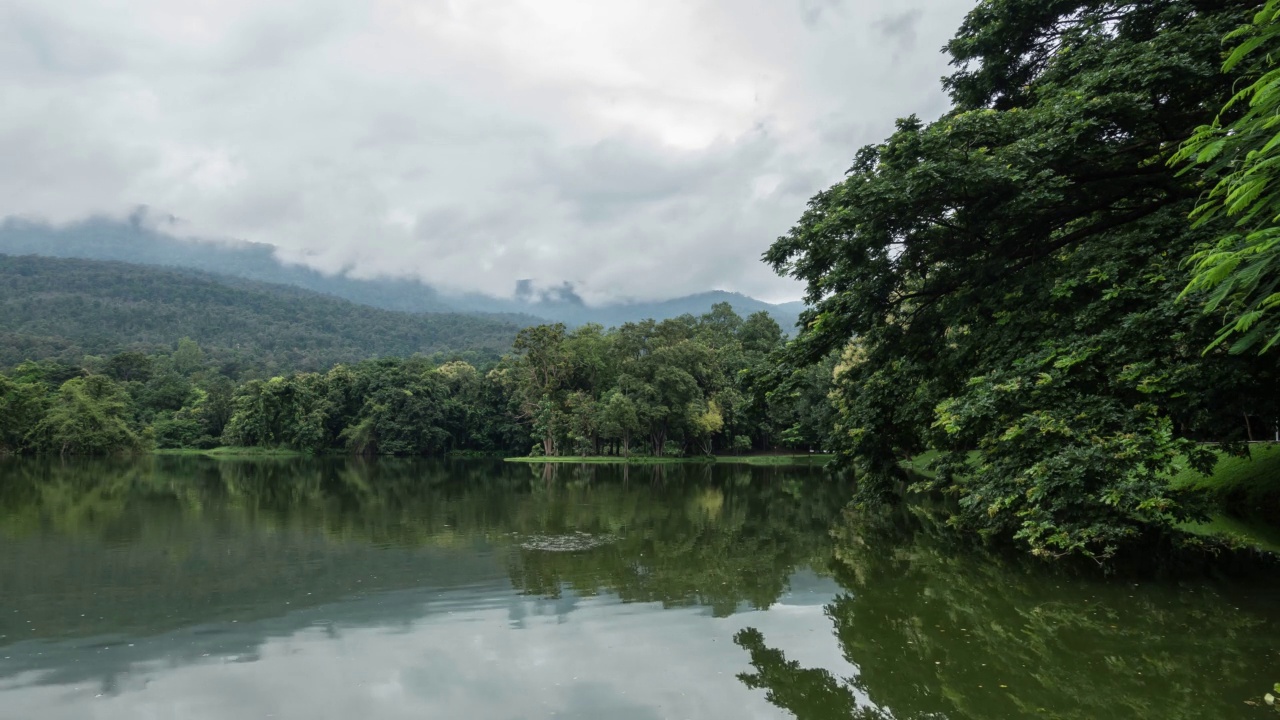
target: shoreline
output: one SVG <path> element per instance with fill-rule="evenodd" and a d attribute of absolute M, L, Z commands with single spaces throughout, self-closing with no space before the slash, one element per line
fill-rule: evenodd
<path fill-rule="evenodd" d="M 731 464 L 765 466 L 823 466 L 835 456 L 828 454 L 792 454 L 790 455 L 750 455 L 734 456 L 730 455 L 671 458 L 644 456 L 621 457 L 615 456 L 540 456 L 506 457 L 503 461 L 512 463 L 543 464 L 655 465 L 678 464 Z"/>

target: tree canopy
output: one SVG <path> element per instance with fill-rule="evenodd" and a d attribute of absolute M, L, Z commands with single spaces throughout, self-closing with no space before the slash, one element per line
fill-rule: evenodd
<path fill-rule="evenodd" d="M 1186 464 L 1208 470 L 1213 458 L 1197 441 L 1213 440 L 1241 450 L 1251 416 L 1278 417 L 1275 365 L 1205 349 L 1218 329 L 1194 304 L 1178 301 L 1189 280 L 1181 262 L 1225 227 L 1213 218 L 1193 227 L 1188 218 L 1201 192 L 1199 179 L 1168 166 L 1179 145 L 1233 96 L 1232 79 L 1220 72 L 1222 38 L 1250 17 L 1251 3 L 1201 1 L 991 0 L 979 4 L 947 47 L 955 70 L 944 82 L 954 107 L 935 122 L 904 118 L 886 141 L 860 150 L 845 180 L 815 196 L 798 224 L 765 254 L 774 267 L 805 282 L 809 306 L 788 360 L 798 367 L 842 352 L 836 383 L 837 431 L 842 456 L 868 470 L 859 492 L 867 502 L 889 498 L 901 459 L 931 448 L 943 452 L 935 477 L 916 486 L 956 492 L 962 505 L 958 522 L 985 534 L 1015 538 L 1040 555 L 1079 553 L 1101 557 L 1148 528 L 1167 528 L 1200 512 L 1196 502 L 1169 487 L 1167 476 Z"/>

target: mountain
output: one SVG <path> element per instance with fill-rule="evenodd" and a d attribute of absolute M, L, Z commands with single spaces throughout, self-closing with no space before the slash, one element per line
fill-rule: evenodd
<path fill-rule="evenodd" d="M 714 303 L 727 302 L 743 317 L 757 311 L 768 311 L 785 330 L 791 330 L 804 306 L 799 302 L 772 305 L 737 293 L 713 291 L 662 301 L 648 302 L 623 302 L 600 306 L 588 306 L 568 284 L 556 289 L 535 291 L 527 281 L 517 285 L 514 298 L 497 298 L 479 294 L 447 295 L 416 280 L 390 279 L 362 280 L 343 275 L 327 275 L 302 266 L 285 264 L 276 258 L 272 245 L 237 241 L 183 240 L 149 228 L 137 219 L 124 221 L 96 218 L 60 227 L 10 217 L 0 223 L 0 253 L 114 261 L 192 269 L 270 283 L 290 285 L 328 294 L 373 307 L 406 312 L 455 312 L 506 315 L 503 319 L 522 326 L 548 321 L 577 325 L 593 322 L 608 326 L 650 318 L 659 320 L 686 314 L 703 315 Z"/>
<path fill-rule="evenodd" d="M 740 316 L 744 317 L 759 311 L 768 312 L 788 333 L 795 327 L 800 313 L 805 307 L 802 302 L 771 304 L 737 293 L 717 290 L 661 301 L 636 301 L 598 306 L 588 306 L 567 284 L 561 288 L 536 293 L 520 291 L 528 286 L 518 286 L 516 299 L 510 300 L 474 295 L 467 295 L 461 304 L 471 309 L 492 313 L 510 314 L 517 313 L 533 315 L 572 326 L 595 322 L 608 327 L 648 318 L 660 320 L 687 314 L 700 315 L 708 312 L 714 304 L 728 302 Z"/>
<path fill-rule="evenodd" d="M 0 367 L 31 359 L 79 360 L 83 354 L 104 355 L 124 350 L 172 348 L 177 338 L 190 337 L 233 375 L 243 370 L 323 369 L 340 362 L 353 362 L 370 357 L 468 353 L 477 358 L 494 358 L 507 351 L 518 329 L 516 324 L 484 316 L 455 313 L 407 313 L 380 309 L 295 287 L 213 275 L 197 271 L 103 261 L 0 255 Z"/>
<path fill-rule="evenodd" d="M 326 275 L 306 267 L 282 263 L 274 256 L 274 247 L 266 244 L 235 241 L 224 242 L 183 240 L 148 228 L 137 222 L 124 222 L 95 218 L 62 227 L 12 218 L 0 222 L 0 253 L 18 256 L 25 255 L 119 261 L 129 263 L 186 268 L 270 283 L 296 286 L 384 309 L 411 312 L 453 312 L 457 309 L 443 301 L 433 289 L 421 283 L 407 280 L 380 280 L 376 282 Z"/>

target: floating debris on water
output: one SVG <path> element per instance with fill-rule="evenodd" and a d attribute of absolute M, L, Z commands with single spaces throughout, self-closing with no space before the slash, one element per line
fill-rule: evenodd
<path fill-rule="evenodd" d="M 571 534 L 553 535 L 528 535 L 520 545 L 522 549 L 533 551 L 554 552 L 578 552 L 591 550 L 614 542 L 618 539 L 614 535 L 605 534 L 595 535 L 588 533 L 577 531 Z"/>

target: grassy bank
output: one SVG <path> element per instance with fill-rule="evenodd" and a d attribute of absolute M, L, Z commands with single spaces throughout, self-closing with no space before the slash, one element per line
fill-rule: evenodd
<path fill-rule="evenodd" d="M 831 455 L 806 455 L 753 455 L 676 458 L 641 456 L 622 457 L 612 456 L 563 456 L 547 457 L 543 456 L 506 458 L 507 462 L 526 463 L 579 464 L 736 464 L 775 466 L 823 465 L 831 459 Z"/>
<path fill-rule="evenodd" d="M 1192 470 L 1183 470 L 1172 479 L 1171 484 L 1176 487 L 1184 487 L 1205 491 L 1222 503 L 1224 507 L 1240 512 L 1250 512 L 1261 511 L 1275 514 L 1273 519 L 1280 522 L 1280 444 L 1253 444 L 1248 458 L 1221 457 L 1212 475 L 1206 477 Z"/>
<path fill-rule="evenodd" d="M 723 464 L 740 464 L 762 466 L 794 466 L 798 465 L 807 466 L 823 466 L 833 459 L 835 455 L 827 454 L 795 454 L 793 455 L 756 455 L 734 456 L 716 456 L 716 462 Z"/>

